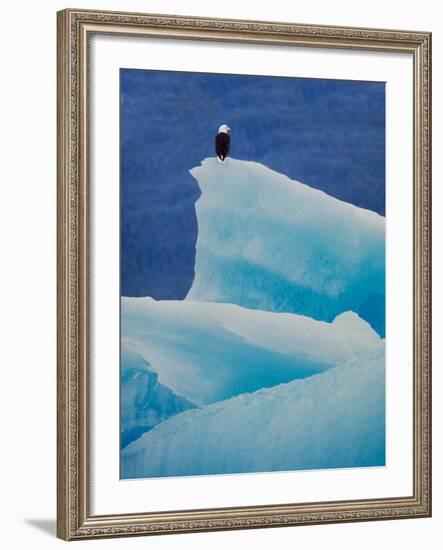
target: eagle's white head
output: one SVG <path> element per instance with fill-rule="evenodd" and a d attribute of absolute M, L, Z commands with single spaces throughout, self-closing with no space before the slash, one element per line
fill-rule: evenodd
<path fill-rule="evenodd" d="M 219 133 L 224 133 L 228 134 L 230 130 L 230 129 L 226 124 L 223 124 L 219 127 L 218 132 Z"/>

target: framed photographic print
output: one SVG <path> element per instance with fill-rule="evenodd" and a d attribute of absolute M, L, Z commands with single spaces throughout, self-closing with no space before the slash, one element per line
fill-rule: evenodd
<path fill-rule="evenodd" d="M 423 517 L 431 515 L 430 195 L 431 183 L 431 35 L 426 32 L 368 29 L 68 9 L 58 13 L 58 536 L 67 540 L 88 538 Z"/>

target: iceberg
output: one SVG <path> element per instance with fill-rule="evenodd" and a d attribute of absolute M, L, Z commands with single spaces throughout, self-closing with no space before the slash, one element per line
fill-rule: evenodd
<path fill-rule="evenodd" d="M 384 341 L 369 353 L 312 377 L 241 395 L 197 409 L 186 411 L 168 419 L 126 447 L 122 453 L 122 478 L 201 475 L 205 474 L 234 473 L 344 467 L 381 466 L 385 464 L 385 383 L 384 370 L 385 356 Z"/>
<path fill-rule="evenodd" d="M 194 280 L 185 300 L 155 300 L 149 297 L 121 299 L 121 470 L 123 478 L 179 476 L 344 467 L 379 466 L 385 464 L 385 379 L 384 374 L 385 222 L 382 216 L 339 200 L 257 163 L 228 158 L 223 165 L 210 158 L 191 170 L 202 192 L 195 206 L 198 223 Z"/>
<path fill-rule="evenodd" d="M 190 171 L 202 193 L 196 203 L 198 226 L 194 281 L 185 299 L 196 301 L 232 303 L 248 308 L 278 312 L 291 312 L 330 322 L 342 312 L 353 311 L 368 321 L 383 338 L 385 331 L 385 218 L 375 213 L 339 200 L 255 162 L 245 161 L 229 158 L 222 165 L 213 158 L 207 158 Z"/>
<path fill-rule="evenodd" d="M 368 323 L 352 312 L 343 313 L 330 323 L 290 313 L 279 313 L 249 309 L 233 304 L 180 301 L 156 301 L 150 298 L 124 298 L 121 303 L 121 333 L 123 349 L 128 349 L 149 365 L 149 370 L 158 376 L 158 383 L 167 388 L 175 395 L 199 407 L 245 393 L 314 375 L 353 359 L 374 349 L 380 342 L 380 338 Z M 130 366 L 133 356 L 122 354 L 123 374 Z"/>

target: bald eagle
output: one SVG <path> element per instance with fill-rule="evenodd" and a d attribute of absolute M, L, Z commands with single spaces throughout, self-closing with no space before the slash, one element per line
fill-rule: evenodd
<path fill-rule="evenodd" d="M 217 157 L 220 162 L 224 162 L 229 153 L 230 149 L 230 138 L 229 134 L 230 128 L 226 124 L 222 124 L 219 128 L 215 140 L 215 145 L 216 153 Z"/>

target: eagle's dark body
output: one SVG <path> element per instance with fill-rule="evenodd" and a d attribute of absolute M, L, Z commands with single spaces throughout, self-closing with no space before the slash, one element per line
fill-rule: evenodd
<path fill-rule="evenodd" d="M 230 150 L 230 137 L 228 133 L 223 132 L 219 132 L 216 136 L 215 141 L 216 156 L 223 162 L 228 155 Z"/>

